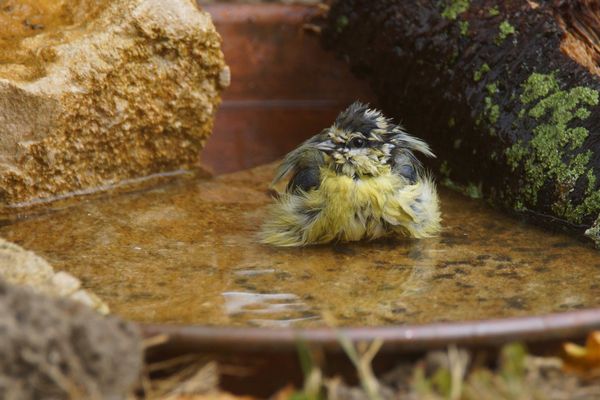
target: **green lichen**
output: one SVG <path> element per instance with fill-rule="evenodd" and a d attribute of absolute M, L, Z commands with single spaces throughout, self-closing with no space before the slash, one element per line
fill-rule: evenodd
<path fill-rule="evenodd" d="M 526 208 L 522 202 L 523 201 L 517 200 L 514 205 L 514 209 L 517 211 L 525 211 L 526 209 Z"/>
<path fill-rule="evenodd" d="M 486 89 L 490 95 L 493 95 L 497 93 L 498 91 L 498 85 L 495 83 L 491 83 L 487 85 L 486 84 Z"/>
<path fill-rule="evenodd" d="M 441 163 L 440 168 L 440 174 L 445 178 L 449 178 L 449 177 L 451 170 L 446 160 L 445 160 Z"/>
<path fill-rule="evenodd" d="M 489 95 L 484 98 L 484 113 L 491 125 L 495 125 L 499 118 L 500 114 L 500 109 L 498 105 L 493 102 L 493 96 L 499 91 L 496 83 L 491 83 L 486 85 L 486 89 Z M 490 133 L 495 136 L 495 129 L 490 127 Z"/>
<path fill-rule="evenodd" d="M 442 178 L 440 182 L 444 186 L 450 189 L 458 192 L 475 199 L 479 199 L 483 198 L 483 194 L 482 183 L 477 184 L 470 182 L 466 185 L 457 183 L 450 178 L 451 170 L 449 166 L 447 161 L 443 161 L 440 166 L 439 171 Z"/>
<path fill-rule="evenodd" d="M 484 99 L 484 110 L 486 115 L 488 119 L 491 124 L 496 124 L 499 118 L 500 114 L 500 110 L 498 105 L 494 103 L 491 97 L 487 95 Z"/>
<path fill-rule="evenodd" d="M 496 43 L 499 44 L 503 42 L 509 35 L 516 35 L 516 29 L 507 21 L 509 20 L 504 20 L 499 26 L 499 33 L 496 39 Z"/>
<path fill-rule="evenodd" d="M 494 6 L 488 10 L 488 15 L 492 17 L 496 16 L 500 14 L 500 12 L 498 8 L 498 6 Z"/>
<path fill-rule="evenodd" d="M 447 124 L 449 125 L 447 126 L 451 128 L 454 127 L 456 125 L 456 121 L 455 121 L 454 117 L 450 117 Z"/>
<path fill-rule="evenodd" d="M 473 79 L 475 82 L 479 82 L 482 78 L 484 74 L 488 73 L 490 70 L 490 68 L 488 64 L 486 63 L 484 63 L 478 70 L 474 72 Z"/>
<path fill-rule="evenodd" d="M 469 182 L 465 189 L 465 194 L 470 197 L 474 199 L 479 199 L 483 198 L 483 196 L 482 183 L 477 184 L 470 182 Z"/>
<path fill-rule="evenodd" d="M 577 206 L 573 206 L 569 201 L 564 204 L 563 213 L 568 219 L 575 221 L 580 221 L 583 216 L 597 212 L 600 208 L 600 190 L 596 190 L 596 177 L 591 169 L 587 169 L 586 177 L 588 181 L 588 185 L 585 194 L 585 198 L 582 203 Z"/>
<path fill-rule="evenodd" d="M 342 15 L 338 17 L 335 23 L 335 26 L 338 33 L 340 33 L 346 28 L 349 23 L 349 20 L 347 16 L 343 15 Z"/>
<path fill-rule="evenodd" d="M 459 56 L 459 52 L 458 48 L 454 48 L 450 58 L 449 61 L 450 65 L 454 64 L 457 60 Z"/>
<path fill-rule="evenodd" d="M 519 140 L 509 148 L 505 151 L 507 162 L 513 171 L 518 168 L 522 159 L 526 156 L 528 151 L 527 147 L 523 143 L 523 142 Z"/>
<path fill-rule="evenodd" d="M 460 22 L 459 23 L 459 28 L 461 36 L 467 36 L 468 34 L 469 26 L 469 22 L 467 21 L 462 21 Z"/>
<path fill-rule="evenodd" d="M 600 214 L 598 217 L 590 228 L 585 231 L 585 235 L 587 236 L 594 241 L 597 248 L 600 248 Z"/>
<path fill-rule="evenodd" d="M 456 20 L 458 16 L 468 10 L 470 1 L 468 0 L 449 0 L 446 6 L 441 15 L 445 18 L 451 20 Z"/>
<path fill-rule="evenodd" d="M 588 150 L 575 154 L 589 135 L 588 129 L 574 124 L 587 118 L 590 114 L 589 108 L 599 104 L 599 94 L 596 90 L 581 86 L 562 90 L 554 74 L 533 73 L 523 84 L 520 99 L 523 109 L 519 114 L 520 118 L 530 117 L 538 124 L 533 130 L 531 140 L 527 143 L 520 141 L 511 146 L 505 153 L 508 164 L 513 171 L 523 165 L 525 173 L 525 183 L 521 186 L 519 202 L 525 204 L 536 204 L 539 191 L 548 179 L 555 181 L 555 188 L 558 199 L 553 206 L 553 212 L 571 222 L 579 223 L 584 216 L 600 209 L 600 191 L 595 190 L 596 180 L 592 170 L 588 166 L 592 153 Z M 570 201 L 569 196 L 578 180 L 585 176 L 588 182 L 585 200 L 575 207 Z"/>

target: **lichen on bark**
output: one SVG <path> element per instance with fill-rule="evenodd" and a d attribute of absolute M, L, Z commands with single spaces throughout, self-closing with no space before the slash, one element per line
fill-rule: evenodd
<path fill-rule="evenodd" d="M 508 20 L 504 20 L 499 26 L 499 32 L 498 36 L 496 40 L 497 43 L 501 43 L 508 38 L 509 35 L 516 35 L 516 30 L 513 25 L 512 26 Z"/>
<path fill-rule="evenodd" d="M 589 166 L 592 154 L 591 150 L 578 151 L 590 134 L 589 130 L 578 123 L 586 119 L 591 115 L 590 107 L 598 106 L 599 94 L 597 90 L 581 86 L 563 90 L 554 74 L 533 73 L 522 86 L 523 92 L 520 97 L 522 108 L 519 114 L 520 118 L 533 118 L 536 124 L 529 142 L 518 141 L 506 150 L 507 161 L 514 172 L 522 164 L 524 169 L 523 182 L 520 189 L 520 196 L 514 200 L 520 205 L 535 205 L 538 199 L 538 192 L 550 178 L 556 180 L 558 198 L 552 209 L 559 215 L 574 223 L 580 223 L 583 216 L 590 212 L 599 212 L 600 204 L 597 200 L 598 192 L 594 190 L 596 182 L 593 171 Z M 567 196 L 574 190 L 577 180 L 585 176 L 588 181 L 587 196 L 584 202 L 575 207 Z"/>
<path fill-rule="evenodd" d="M 464 13 L 468 10 L 470 1 L 468 0 L 449 0 L 442 12 L 442 16 L 450 20 L 456 20 L 460 14 Z"/>

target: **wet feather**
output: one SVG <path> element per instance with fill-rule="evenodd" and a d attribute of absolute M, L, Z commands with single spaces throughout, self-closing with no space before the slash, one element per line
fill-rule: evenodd
<path fill-rule="evenodd" d="M 280 195 L 270 209 L 268 217 L 261 230 L 260 239 L 264 243 L 276 246 L 298 246 L 343 241 L 371 240 L 386 236 L 396 235 L 420 238 L 434 236 L 439 232 L 441 219 L 437 194 L 433 180 L 424 170 L 413 151 L 434 157 L 426 142 L 409 135 L 380 112 L 360 103 L 355 103 L 339 115 L 332 127 L 309 139 L 285 157 L 276 174 L 273 185 L 291 174 L 285 193 Z"/>

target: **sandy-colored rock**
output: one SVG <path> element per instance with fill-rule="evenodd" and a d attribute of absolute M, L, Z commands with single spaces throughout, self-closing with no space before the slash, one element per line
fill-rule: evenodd
<path fill-rule="evenodd" d="M 104 314 L 109 312 L 109 307 L 93 293 L 81 288 L 81 280 L 64 271 L 55 272 L 52 266 L 45 260 L 34 253 L 26 250 L 13 243 L 0 239 L 0 279 L 12 284 L 28 286 L 37 292 L 56 297 L 69 298 L 89 306 Z"/>
<path fill-rule="evenodd" d="M 200 11 L 192 0 L 8 0 L 3 2 L 0 17 L 0 203 L 11 205 L 101 188 L 130 179 L 192 166 L 212 129 L 213 119 L 222 88 L 228 84 L 229 74 L 220 49 L 220 38 L 207 13 Z"/>

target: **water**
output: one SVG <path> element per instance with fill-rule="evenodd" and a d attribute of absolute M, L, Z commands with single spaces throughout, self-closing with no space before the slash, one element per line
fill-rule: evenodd
<path fill-rule="evenodd" d="M 66 270 L 81 278 L 85 287 L 91 289 L 108 302 L 113 312 L 137 321 L 190 323 L 212 325 L 293 326 L 317 326 L 332 323 L 345 326 L 402 324 L 526 315 L 600 306 L 600 252 L 565 235 L 548 233 L 491 210 L 485 204 L 445 190 L 441 191 L 444 231 L 439 238 L 420 240 L 395 240 L 293 249 L 278 249 L 257 244 L 255 236 L 270 198 L 265 189 L 273 174 L 272 165 L 209 180 L 197 178 L 181 178 L 155 189 L 80 201 L 72 206 L 24 219 L 0 228 L 0 235 L 42 255 L 58 270 Z"/>

